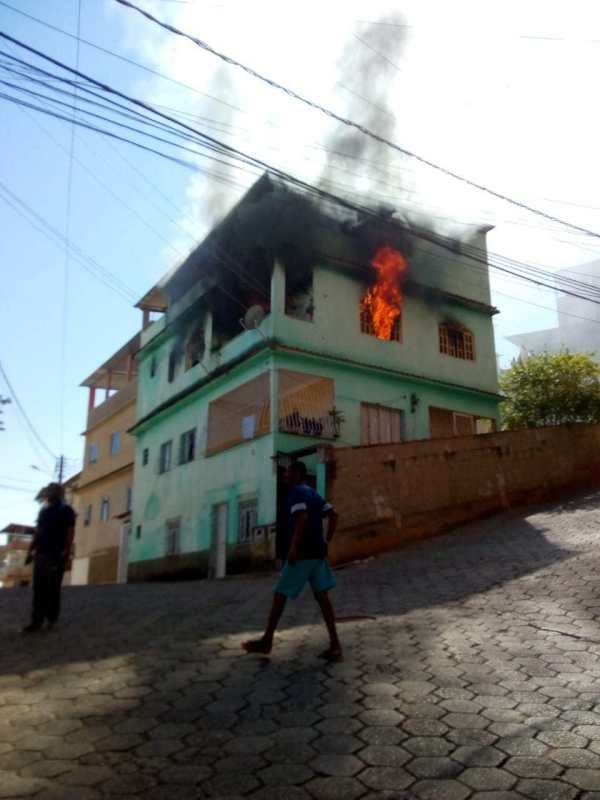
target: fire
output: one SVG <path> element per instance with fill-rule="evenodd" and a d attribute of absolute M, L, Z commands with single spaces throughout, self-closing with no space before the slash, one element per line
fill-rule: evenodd
<path fill-rule="evenodd" d="M 373 331 L 377 337 L 383 340 L 390 340 L 392 336 L 393 326 L 400 314 L 403 300 L 402 283 L 405 277 L 408 265 L 404 257 L 398 250 L 386 245 L 379 248 L 375 254 L 371 262 L 377 273 L 377 280 L 375 285 L 367 291 L 362 301 L 362 310 L 369 314 Z"/>

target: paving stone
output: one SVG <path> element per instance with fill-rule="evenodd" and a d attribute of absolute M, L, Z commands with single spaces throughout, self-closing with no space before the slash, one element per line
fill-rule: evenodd
<path fill-rule="evenodd" d="M 492 746 L 463 745 L 457 748 L 451 753 L 451 757 L 456 761 L 466 766 L 473 766 L 492 767 L 497 766 L 503 762 L 507 757 L 505 753 Z"/>
<path fill-rule="evenodd" d="M 396 789 L 403 789 L 407 788 L 414 782 L 415 778 L 403 768 L 395 767 L 367 767 L 360 775 L 360 780 L 365 786 L 378 791 L 393 791 Z"/>
<path fill-rule="evenodd" d="M 287 786 L 283 787 L 277 786 L 267 786 L 251 794 L 252 800 L 307 800 L 311 797 L 305 790 L 295 786 Z M 220 800 L 227 800 L 221 797 Z"/>
<path fill-rule="evenodd" d="M 471 793 L 469 789 L 457 781 L 451 779 L 449 780 L 422 780 L 410 787 L 410 791 L 414 793 L 419 800 L 465 800 Z"/>
<path fill-rule="evenodd" d="M 225 746 L 225 750 L 232 754 L 253 754 L 260 753 L 272 747 L 276 740 L 268 737 L 262 736 L 249 737 L 239 736 L 229 741 Z"/>
<path fill-rule="evenodd" d="M 495 747 L 505 752 L 510 755 L 533 756 L 542 756 L 550 749 L 549 745 L 539 740 L 522 736 L 511 737 L 500 739 L 495 742 Z"/>
<path fill-rule="evenodd" d="M 314 759 L 318 751 L 310 745 L 291 742 L 281 742 L 268 750 L 261 754 L 266 761 L 273 763 L 296 764 L 305 764 Z"/>
<path fill-rule="evenodd" d="M 291 786 L 305 783 L 315 776 L 315 772 L 307 767 L 296 764 L 287 764 L 283 765 L 274 765 L 255 773 L 266 785 Z"/>
<path fill-rule="evenodd" d="M 407 739 L 408 735 L 401 730 L 388 727 L 367 727 L 357 733 L 357 736 L 365 742 L 375 745 L 391 746 Z"/>
<path fill-rule="evenodd" d="M 196 785 L 208 777 L 211 772 L 209 768 L 200 765 L 188 764 L 189 765 L 170 766 L 160 772 L 160 780 L 166 784 L 181 785 Z M 175 796 L 179 800 L 179 793 Z"/>
<path fill-rule="evenodd" d="M 350 778 L 328 777 L 329 778 L 315 778 L 311 780 L 303 787 L 310 795 L 318 800 L 355 800 L 366 793 L 364 785 L 354 778 Z"/>
<path fill-rule="evenodd" d="M 353 776 L 361 770 L 363 766 L 362 761 L 352 755 L 321 755 L 310 762 L 311 768 L 316 772 L 325 775 L 348 777 Z"/>
<path fill-rule="evenodd" d="M 582 748 L 586 746 L 588 739 L 566 731 L 545 731 L 537 735 L 537 739 L 553 748 Z"/>
<path fill-rule="evenodd" d="M 440 737 L 412 737 L 404 741 L 402 746 L 415 756 L 427 756 L 434 757 L 447 755 L 450 751 L 454 749 L 453 745 L 445 739 Z"/>
<path fill-rule="evenodd" d="M 364 742 L 355 736 L 340 734 L 338 735 L 325 735 L 320 737 L 314 741 L 314 747 L 317 752 L 321 754 L 339 754 L 341 755 L 354 753 L 364 746 Z"/>
<path fill-rule="evenodd" d="M 522 795 L 533 800 L 573 800 L 579 791 L 572 786 L 562 782 L 536 779 L 527 779 L 519 781 L 516 787 L 517 791 Z"/>
<path fill-rule="evenodd" d="M 0 786 L 0 798 L 11 798 L 28 797 L 36 794 L 45 786 L 44 782 L 35 778 L 20 777 L 6 771 L 1 777 Z"/>
<path fill-rule="evenodd" d="M 562 748 L 552 750 L 547 754 L 549 758 L 566 767 L 584 768 L 593 769 L 600 769 L 600 756 L 588 750 L 569 748 Z"/>
<path fill-rule="evenodd" d="M 559 775 L 562 770 L 561 766 L 545 757 L 512 757 L 503 764 L 503 769 L 507 770 L 517 776 L 525 778 L 536 778 L 551 779 Z"/>
<path fill-rule="evenodd" d="M 93 787 L 104 782 L 110 778 L 112 773 L 110 769 L 106 767 L 90 766 L 79 766 L 79 767 L 64 774 L 60 780 L 64 783 L 68 785 L 89 787 Z"/>
<path fill-rule="evenodd" d="M 366 764 L 373 766 L 402 766 L 411 759 L 412 755 L 401 748 L 397 746 L 392 746 L 370 745 L 360 751 L 357 755 L 360 760 Z"/>
<path fill-rule="evenodd" d="M 420 757 L 412 759 L 406 766 L 406 769 L 417 778 L 450 778 L 457 777 L 463 770 L 462 765 L 448 758 L 440 757 Z"/>
<path fill-rule="evenodd" d="M 568 768 L 562 777 L 563 780 L 581 789 L 592 790 L 596 791 L 600 790 L 600 769 Z"/>
<path fill-rule="evenodd" d="M 511 788 L 516 782 L 516 777 L 500 768 L 488 767 L 475 767 L 464 770 L 460 776 L 460 780 L 467 785 L 474 789 L 481 790 L 506 790 Z"/>

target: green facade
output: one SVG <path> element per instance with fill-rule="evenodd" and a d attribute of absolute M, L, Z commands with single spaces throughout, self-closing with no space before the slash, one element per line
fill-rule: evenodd
<path fill-rule="evenodd" d="M 236 563 L 239 503 L 257 499 L 257 525 L 272 525 L 276 518 L 276 482 L 273 456 L 315 444 L 361 445 L 361 402 L 403 410 L 405 439 L 427 438 L 430 434 L 429 409 L 435 407 L 495 419 L 498 412 L 496 362 L 487 270 L 474 271 L 452 252 L 430 245 L 411 259 L 411 278 L 415 285 L 408 285 L 402 312 L 402 342 L 383 341 L 360 331 L 359 301 L 367 285 L 361 277 L 326 263 L 316 265 L 313 274 L 314 312 L 312 322 L 294 318 L 285 313 L 285 270 L 278 261 L 273 267 L 270 291 L 270 310 L 257 330 L 242 330 L 219 349 L 211 348 L 212 322 L 209 298 L 203 303 L 203 286 L 195 286 L 169 308 L 164 317 L 144 331 L 139 355 L 138 422 L 134 430 L 137 441 L 133 527 L 129 551 L 130 579 L 206 574 L 210 558 L 213 510 L 218 503 L 228 503 L 228 559 Z M 337 439 L 278 432 L 278 370 L 287 370 L 333 380 L 335 407 L 345 418 Z M 269 375 L 271 405 L 269 431 L 209 456 L 206 452 L 209 404 L 265 372 Z M 187 370 L 180 364 L 169 381 L 168 364 L 187 314 L 203 324 L 206 346 L 201 362 Z M 467 361 L 439 353 L 438 324 L 447 320 L 470 329 L 475 341 L 475 360 Z M 177 450 L 180 434 L 195 427 L 197 437 L 195 459 L 188 464 L 177 465 Z M 169 520 L 180 519 L 179 554 L 166 557 L 166 527 Z M 161 475 L 158 468 L 161 443 L 173 440 L 173 467 Z M 323 470 L 316 469 L 319 486 L 323 488 Z"/>

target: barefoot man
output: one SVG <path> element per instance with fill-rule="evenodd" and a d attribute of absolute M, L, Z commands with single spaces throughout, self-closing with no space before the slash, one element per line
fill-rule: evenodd
<path fill-rule="evenodd" d="M 288 598 L 297 598 L 305 585 L 309 583 L 323 615 L 330 639 L 329 646 L 320 656 L 328 661 L 339 661 L 342 657 L 342 650 L 336 628 L 334 611 L 328 593 L 336 584 L 335 576 L 327 560 L 327 544 L 333 536 L 337 522 L 337 515 L 331 506 L 319 494 L 306 484 L 307 471 L 304 462 L 297 461 L 292 463 L 288 471 L 291 488 L 287 499 L 286 540 L 287 558 L 275 589 L 273 602 L 265 632 L 262 638 L 245 642 L 241 646 L 249 653 L 269 654 L 272 648 L 274 634 Z M 323 518 L 328 518 L 327 537 L 323 536 Z"/>

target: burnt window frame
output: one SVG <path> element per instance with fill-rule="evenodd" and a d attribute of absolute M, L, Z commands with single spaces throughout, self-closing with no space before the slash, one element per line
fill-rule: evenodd
<path fill-rule="evenodd" d="M 180 436 L 179 442 L 178 465 L 184 465 L 190 463 L 195 460 L 196 454 L 196 429 L 195 427 L 184 432 Z"/>
<path fill-rule="evenodd" d="M 173 465 L 173 442 L 172 439 L 160 444 L 158 470 L 159 474 L 164 474 L 172 469 Z M 168 452 L 168 459 L 166 455 Z"/>

